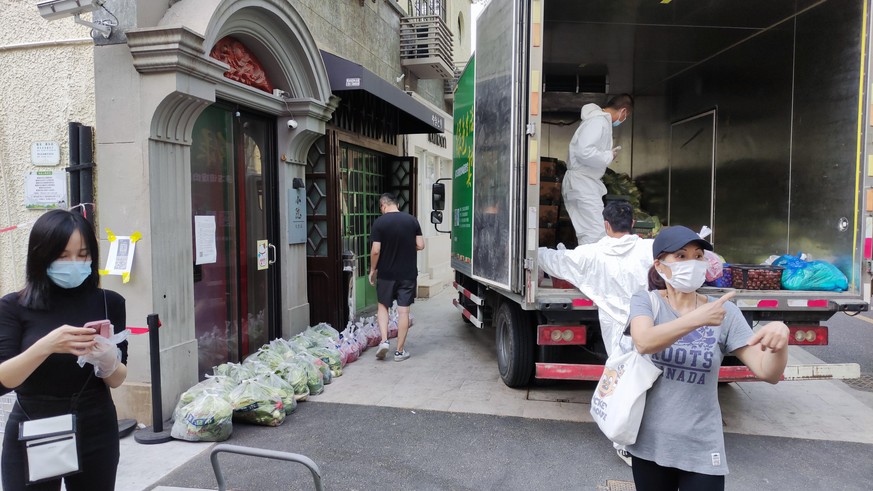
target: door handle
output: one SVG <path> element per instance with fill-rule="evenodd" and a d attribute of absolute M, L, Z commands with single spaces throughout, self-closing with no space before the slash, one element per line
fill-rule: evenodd
<path fill-rule="evenodd" d="M 268 250 L 271 250 L 273 254 L 271 259 L 269 259 L 269 254 L 268 257 L 268 264 L 273 265 L 276 261 L 277 256 L 276 247 L 272 244 L 268 243 Z"/>

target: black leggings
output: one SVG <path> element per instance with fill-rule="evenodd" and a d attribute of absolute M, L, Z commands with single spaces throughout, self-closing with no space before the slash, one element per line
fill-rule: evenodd
<path fill-rule="evenodd" d="M 725 475 L 710 475 L 691 472 L 669 467 L 663 467 L 654 462 L 632 456 L 632 469 L 636 491 L 723 491 L 725 484 Z"/>
<path fill-rule="evenodd" d="M 108 389 L 85 391 L 79 399 L 76 414 L 78 449 L 82 472 L 63 478 L 67 491 L 114 491 L 120 451 L 116 410 Z M 18 441 L 19 422 L 27 419 L 20 405 L 16 402 L 9 416 L 3 440 L 2 461 L 2 485 L 4 491 L 52 491 L 60 489 L 61 478 L 33 485 L 27 485 L 27 466 L 23 444 Z M 36 397 L 20 397 L 21 404 L 29 417 L 35 419 L 63 414 L 70 411 L 70 398 Z"/>

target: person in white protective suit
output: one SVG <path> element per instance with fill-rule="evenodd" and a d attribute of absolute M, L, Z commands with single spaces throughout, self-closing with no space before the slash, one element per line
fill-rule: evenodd
<path fill-rule="evenodd" d="M 602 212 L 601 227 L 605 228 L 606 236 L 594 243 L 579 246 L 571 250 L 538 249 L 538 263 L 541 269 L 551 276 L 569 281 L 597 305 L 602 337 L 608 355 L 616 349 L 628 322 L 631 296 L 638 291 L 647 289 L 649 271 L 653 263 L 652 248 L 653 239 L 643 239 L 632 233 L 633 221 L 633 208 L 625 200 L 608 203 Z M 617 454 L 626 464 L 631 465 L 631 458 L 622 445 L 613 444 Z"/>
<path fill-rule="evenodd" d="M 562 185 L 563 200 L 575 230 L 578 246 L 596 242 L 605 235 L 601 215 L 603 208 L 603 197 L 606 193 L 606 189 L 601 179 L 607 167 L 614 159 L 620 147 L 613 148 L 613 128 L 619 126 L 630 116 L 633 109 L 633 98 L 628 94 L 622 94 L 611 98 L 603 109 L 592 103 L 584 105 L 581 110 L 581 123 L 572 137 L 569 147 L 569 159 Z"/>
<path fill-rule="evenodd" d="M 594 243 L 579 246 L 574 249 L 557 250 L 540 247 L 538 251 L 538 262 L 541 269 L 550 276 L 566 280 L 576 287 L 597 305 L 603 340 L 608 355 L 612 353 L 627 325 L 630 299 L 635 292 L 647 289 L 649 269 L 653 263 L 651 239 L 643 239 L 631 233 L 633 225 L 633 208 L 625 201 L 610 202 L 602 212 L 601 227 L 605 228 L 606 236 Z"/>

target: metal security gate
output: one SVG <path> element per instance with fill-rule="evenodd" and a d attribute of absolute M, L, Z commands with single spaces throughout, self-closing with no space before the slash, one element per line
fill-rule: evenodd
<path fill-rule="evenodd" d="M 354 254 L 355 266 L 353 285 L 354 305 L 356 311 L 377 304 L 375 288 L 369 284 L 368 275 L 370 264 L 370 246 L 369 235 L 373 223 L 380 215 L 378 200 L 381 194 L 386 191 L 384 187 L 386 155 L 362 147 L 340 142 L 340 199 L 343 240 L 343 254 Z"/>
<path fill-rule="evenodd" d="M 375 150 L 341 140 L 340 132 L 329 130 L 324 138 L 317 140 L 310 149 L 307 160 L 306 182 L 307 198 L 307 282 L 311 323 L 328 322 L 336 327 L 345 326 L 350 311 L 358 311 L 375 307 L 377 302 L 375 288 L 369 284 L 368 275 L 370 264 L 370 234 L 373 222 L 380 216 L 378 202 L 380 195 L 388 191 L 397 197 L 400 210 L 416 214 L 416 158 L 410 157 L 397 157 Z"/>
<path fill-rule="evenodd" d="M 352 254 L 355 262 L 355 269 L 352 290 L 354 305 L 356 311 L 375 306 L 377 301 L 375 288 L 369 284 L 368 275 L 370 264 L 370 234 L 373 222 L 380 216 L 378 201 L 382 194 L 388 192 L 396 197 L 400 211 L 415 214 L 416 159 L 411 157 L 395 157 L 370 149 L 340 141 L 339 146 L 340 184 L 340 207 L 343 241 L 343 254 Z"/>

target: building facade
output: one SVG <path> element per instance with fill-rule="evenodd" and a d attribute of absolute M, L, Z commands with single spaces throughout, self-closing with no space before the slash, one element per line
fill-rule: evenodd
<path fill-rule="evenodd" d="M 95 127 L 96 217 L 105 262 L 108 230 L 118 236 L 140 235 L 128 282 L 117 276 L 104 276 L 103 285 L 126 296 L 129 326 L 144 326 L 147 315 L 157 313 L 161 318 L 160 353 L 163 417 L 168 417 L 179 394 L 220 363 L 239 361 L 273 338 L 292 335 L 317 322 L 327 321 L 342 329 L 349 316 L 368 311 L 375 303 L 375 291 L 364 281 L 369 264 L 369 226 L 378 215 L 377 197 L 384 191 L 397 194 L 404 209 L 419 216 L 429 245 L 419 264 L 424 296 L 447 285 L 448 238 L 434 233 L 429 223 L 429 184 L 451 168 L 451 100 L 445 90 L 455 65 L 449 49 L 432 47 L 470 45 L 451 29 L 469 15 L 470 1 L 316 0 L 201 0 L 108 2 L 92 19 L 114 26 L 108 39 L 96 34 L 94 45 L 83 44 L 69 57 L 94 68 L 79 90 L 82 114 L 56 114 L 52 138 L 63 141 L 65 124 L 73 118 Z M 114 394 L 120 414 L 144 421 L 151 419 L 148 336 L 131 336 L 128 382 Z M 21 288 L 26 232 L 3 240 L 1 264 L 4 292 Z M 25 222 L 37 214 L 17 212 L 20 196 L 4 196 L 9 223 Z M 67 20 L 47 22 L 30 12 L 30 23 L 71 27 L 80 39 L 88 31 Z M 19 162 L 16 173 L 27 172 L 30 163 Z M 4 173 L 4 189 L 15 188 Z"/>

